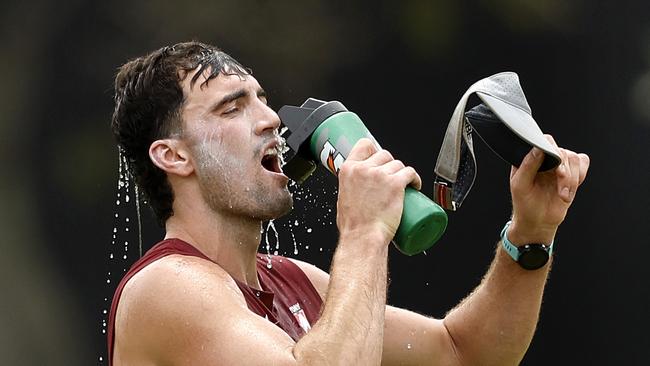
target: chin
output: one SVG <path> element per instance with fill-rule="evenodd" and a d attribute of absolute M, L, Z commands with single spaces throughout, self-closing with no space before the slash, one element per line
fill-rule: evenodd
<path fill-rule="evenodd" d="M 259 208 L 253 211 L 251 216 L 256 219 L 264 221 L 275 219 L 279 218 L 289 213 L 293 207 L 293 198 L 287 190 L 273 200 L 269 199 L 265 199 L 257 205 Z"/>
<path fill-rule="evenodd" d="M 279 218 L 287 214 L 292 211 L 293 205 L 293 200 L 290 194 L 286 194 L 281 198 L 276 201 L 272 206 L 273 207 L 269 207 L 268 214 L 266 220 Z"/>

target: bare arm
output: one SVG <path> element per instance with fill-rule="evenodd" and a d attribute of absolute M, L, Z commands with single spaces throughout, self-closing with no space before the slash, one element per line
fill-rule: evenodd
<path fill-rule="evenodd" d="M 295 342 L 279 328 L 248 310 L 242 295 L 233 280 L 220 267 L 202 259 L 171 256 L 155 262 L 133 277 L 123 292 L 117 314 L 115 364 L 181 364 L 310 365 L 377 365 L 381 361 L 386 293 L 388 245 L 399 223 L 405 186 L 412 183 L 419 188 L 420 179 L 412 168 L 406 168 L 384 151 L 378 152 L 369 140 L 362 140 L 355 147 L 341 169 L 337 221 L 340 233 L 340 240 L 334 258 L 321 318 L 303 338 Z"/>
<path fill-rule="evenodd" d="M 499 242 L 493 263 L 479 286 L 441 321 L 402 309 L 386 307 L 384 347 L 382 365 L 517 365 L 523 357 L 532 339 L 538 319 L 543 292 L 550 265 L 533 271 L 524 270 L 507 255 Z M 589 163 L 588 156 L 561 149 L 563 166 L 552 172 L 535 174 L 542 159 L 530 153 L 519 169 L 513 168 L 511 175 L 511 189 L 513 197 L 513 223 L 507 235 L 511 242 L 518 244 L 537 242 L 549 243 L 553 240 L 557 227 L 562 221 L 579 185 L 585 178 Z M 320 291 L 326 294 L 328 278 L 326 273 L 311 265 L 296 261 Z"/>
<path fill-rule="evenodd" d="M 523 357 L 532 339 L 538 319 L 543 292 L 551 261 L 538 270 L 526 271 L 512 260 L 499 243 L 496 256 L 490 269 L 479 287 L 455 309 L 448 314 L 444 320 L 464 364 L 503 365 L 517 365 Z M 562 164 L 552 171 L 536 173 L 543 160 L 543 153 L 536 147 L 527 155 L 519 168 L 511 167 L 510 184 L 513 207 L 512 224 L 507 233 L 508 239 L 515 244 L 542 243 L 549 244 L 554 240 L 557 229 L 564 219 L 575 197 L 578 187 L 585 179 L 589 165 L 589 156 L 558 148 L 551 136 L 547 135 L 547 139 L 557 147 L 562 158 Z"/>

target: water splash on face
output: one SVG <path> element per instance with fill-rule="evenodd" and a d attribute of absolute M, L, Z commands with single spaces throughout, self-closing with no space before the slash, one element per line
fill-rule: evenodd
<path fill-rule="evenodd" d="M 285 159 L 285 155 L 289 150 L 289 148 L 286 143 L 286 139 L 282 136 L 288 129 L 287 127 L 283 127 L 279 132 L 276 128 L 276 130 L 274 130 L 274 134 L 277 140 L 278 140 L 278 144 L 276 148 L 278 152 L 278 156 L 280 161 L 280 166 L 282 169 L 286 163 Z"/>

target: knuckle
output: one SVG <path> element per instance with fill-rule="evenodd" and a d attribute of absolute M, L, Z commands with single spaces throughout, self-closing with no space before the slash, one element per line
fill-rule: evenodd
<path fill-rule="evenodd" d="M 405 166 L 404 169 L 408 171 L 406 172 L 410 175 L 417 175 L 416 171 L 415 170 L 412 166 Z"/>
<path fill-rule="evenodd" d="M 341 166 L 339 170 L 339 176 L 344 177 L 350 176 L 356 169 L 357 165 L 354 161 L 346 160 Z"/>
<path fill-rule="evenodd" d="M 556 169 L 556 174 L 561 178 L 566 177 L 568 172 L 567 171 L 567 167 L 565 162 L 563 161 L 558 167 L 558 169 Z"/>
<path fill-rule="evenodd" d="M 392 155 L 389 151 L 385 150 L 382 150 L 378 152 L 377 153 L 381 159 L 382 158 L 386 160 L 392 160 L 394 159 Z"/>
<path fill-rule="evenodd" d="M 366 146 L 371 144 L 369 143 L 371 143 L 369 139 L 364 137 L 365 138 L 361 138 L 357 141 L 356 145 L 361 146 Z"/>

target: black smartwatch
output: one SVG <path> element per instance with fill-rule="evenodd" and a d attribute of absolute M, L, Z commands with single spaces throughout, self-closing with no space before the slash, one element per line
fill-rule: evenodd
<path fill-rule="evenodd" d="M 548 261 L 553 251 L 553 241 L 549 245 L 537 243 L 527 244 L 519 246 L 516 246 L 507 239 L 507 231 L 512 221 L 508 221 L 505 225 L 501 233 L 501 242 L 503 243 L 503 247 L 512 258 L 516 262 L 523 268 L 527 270 L 535 270 L 544 266 Z"/>

